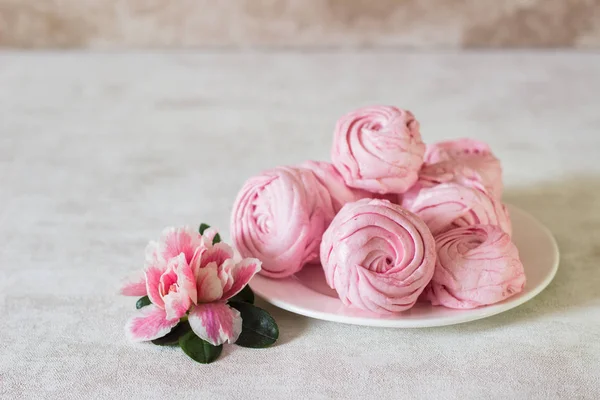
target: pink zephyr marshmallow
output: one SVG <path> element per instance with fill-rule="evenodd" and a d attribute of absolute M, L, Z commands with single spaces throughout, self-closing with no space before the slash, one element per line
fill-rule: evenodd
<path fill-rule="evenodd" d="M 484 191 L 454 183 L 444 183 L 433 187 L 421 189 L 417 195 L 409 201 L 404 200 L 403 205 L 412 212 L 421 217 L 434 235 L 441 233 L 454 228 L 479 224 L 498 226 L 510 236 L 512 232 L 512 227 L 508 211 L 504 204 Z"/>
<path fill-rule="evenodd" d="M 315 175 L 319 181 L 328 191 L 330 195 L 334 209 L 336 213 L 347 203 L 356 201 L 365 198 L 373 197 L 373 194 L 367 191 L 352 188 L 347 186 L 343 178 L 332 163 L 317 161 L 306 161 L 300 165 L 300 167 L 307 168 L 314 172 Z"/>
<path fill-rule="evenodd" d="M 431 282 L 423 293 L 423 298 L 428 299 L 434 305 L 441 305 L 449 308 L 464 309 L 469 309 L 492 304 L 502 301 L 522 291 L 526 281 L 524 270 L 516 247 L 511 241 L 510 237 L 499 228 L 487 225 L 476 225 L 451 230 L 436 237 L 437 259 L 434 275 Z"/>
<path fill-rule="evenodd" d="M 372 199 L 363 199 L 356 202 L 346 204 L 336 216 L 324 235 L 321 247 L 321 262 L 324 269 L 327 283 L 336 290 L 343 303 L 380 314 L 386 314 L 398 312 L 411 308 L 433 275 L 435 262 L 435 240 L 424 222 L 412 213 L 386 200 Z"/>
<path fill-rule="evenodd" d="M 424 187 L 432 186 L 439 183 L 454 182 L 480 187 L 484 189 L 496 198 L 500 199 L 503 191 L 502 170 L 500 162 L 493 154 L 489 146 L 483 142 L 471 139 L 464 138 L 456 140 L 440 142 L 428 145 L 424 158 L 424 164 L 419 174 L 419 184 Z"/>
<path fill-rule="evenodd" d="M 418 122 L 412 113 L 392 106 L 373 106 L 358 109 L 340 118 L 336 125 L 331 156 L 333 163 L 349 186 L 380 194 L 405 192 L 417 181 L 425 150 L 425 145 L 422 141 Z"/>
<path fill-rule="evenodd" d="M 239 193 L 233 207 L 231 218 L 231 232 L 233 243 L 243 257 L 253 257 L 262 261 L 261 274 L 274 278 L 282 278 L 293 274 L 309 263 L 318 262 L 321 237 L 334 215 L 332 200 L 327 190 L 318 180 L 313 172 L 305 168 L 287 167 L 276 167 L 246 181 Z"/>

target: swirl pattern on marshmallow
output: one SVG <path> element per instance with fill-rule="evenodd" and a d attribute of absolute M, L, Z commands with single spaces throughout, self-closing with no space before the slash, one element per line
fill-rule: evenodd
<path fill-rule="evenodd" d="M 307 263 L 318 262 L 321 237 L 334 215 L 331 198 L 325 187 L 318 181 L 313 172 L 304 168 L 276 167 L 248 180 L 241 189 L 234 204 L 231 219 L 231 233 L 234 244 L 243 257 L 255 257 L 262 261 L 261 275 L 276 278 L 282 278 L 293 274 L 301 269 Z"/>
<path fill-rule="evenodd" d="M 502 168 L 499 160 L 493 155 L 489 146 L 481 141 L 463 138 L 458 140 L 439 142 L 428 146 L 424 158 L 424 165 L 419 174 L 419 184 L 423 187 L 429 187 L 440 183 L 455 182 L 472 186 L 478 186 L 497 198 L 501 198 L 503 189 Z"/>
<path fill-rule="evenodd" d="M 498 226 L 510 236 L 512 232 L 512 226 L 506 206 L 484 191 L 454 183 L 446 183 L 428 188 L 421 189 L 415 197 L 403 200 L 403 206 L 422 218 L 434 235 L 459 227 L 481 224 Z"/>
<path fill-rule="evenodd" d="M 321 261 L 328 285 L 335 289 L 344 304 L 381 314 L 400 312 L 413 306 L 421 293 L 432 277 L 435 263 L 435 245 L 433 237 L 426 225 L 414 214 L 386 200 L 372 199 L 363 199 L 356 202 L 346 204 L 336 216 L 324 235 L 321 247 Z"/>
<path fill-rule="evenodd" d="M 425 147 L 420 135 L 419 124 L 412 113 L 392 106 L 372 106 L 358 109 L 340 118 L 336 125 L 332 150 L 332 160 L 348 186 L 381 194 L 392 193 L 402 193 L 409 189 L 418 179 L 418 172 L 423 162 Z"/>
<path fill-rule="evenodd" d="M 492 304 L 499 302 L 522 291 L 526 281 L 524 270 L 516 247 L 511 241 L 510 237 L 499 228 L 487 225 L 477 225 L 468 227 L 454 229 L 436 237 L 437 260 L 434 274 L 431 282 L 423 293 L 423 298 L 428 299 L 434 305 L 440 305 L 451 308 L 462 309 L 469 309 Z"/>
<path fill-rule="evenodd" d="M 352 188 L 347 186 L 343 178 L 339 173 L 332 163 L 317 161 L 306 161 L 300 165 L 300 167 L 310 169 L 315 175 L 319 181 L 329 192 L 334 210 L 336 213 L 347 203 L 356 201 L 365 198 L 372 197 L 372 193 L 363 190 Z"/>

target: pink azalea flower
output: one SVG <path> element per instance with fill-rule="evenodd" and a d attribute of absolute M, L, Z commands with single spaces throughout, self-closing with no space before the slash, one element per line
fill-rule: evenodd
<path fill-rule="evenodd" d="M 132 341 L 143 341 L 152 340 L 166 335 L 187 313 L 189 324 L 196 335 L 214 345 L 225 343 L 234 343 L 241 332 L 242 322 L 239 312 L 227 305 L 226 301 L 241 291 L 261 267 L 261 262 L 253 258 L 247 258 L 235 263 L 233 249 L 225 243 L 211 244 L 217 232 L 213 229 L 207 229 L 204 236 L 188 228 L 170 228 L 164 231 L 159 241 L 150 243 L 147 248 L 144 280 L 129 281 L 121 289 L 121 294 L 134 296 L 147 295 L 153 304 L 141 309 L 138 314 L 129 320 L 125 330 Z"/>
<path fill-rule="evenodd" d="M 185 315 L 191 304 L 191 296 L 194 295 L 195 287 L 194 276 L 183 252 L 178 255 L 167 262 L 166 269 L 161 265 L 148 265 L 145 270 L 147 294 L 152 303 L 165 310 L 167 320 L 179 319 Z"/>

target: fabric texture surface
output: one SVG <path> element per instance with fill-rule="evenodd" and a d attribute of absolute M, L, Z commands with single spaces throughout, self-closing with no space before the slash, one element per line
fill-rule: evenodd
<path fill-rule="evenodd" d="M 600 399 L 600 187 L 598 94 L 600 90 L 600 54 L 586 53 L 399 53 L 383 52 L 285 53 L 52 54 L 0 54 L 0 399 L 291 399 L 300 396 L 309 399 Z M 343 112 L 369 104 L 393 104 L 413 110 L 419 117 L 425 142 L 468 136 L 487 142 L 504 165 L 505 200 L 534 214 L 554 232 L 561 250 L 561 264 L 555 280 L 539 296 L 514 310 L 483 320 L 460 325 L 425 329 L 383 329 L 337 324 L 294 315 L 259 301 L 276 319 L 282 332 L 277 346 L 262 351 L 225 345 L 221 358 L 211 365 L 196 364 L 178 349 L 128 343 L 123 326 L 135 310 L 135 299 L 117 296 L 121 279 L 142 267 L 146 242 L 157 237 L 165 226 L 206 222 L 221 229 L 224 238 L 228 237 L 229 216 L 236 194 L 247 178 L 275 165 L 296 165 L 307 159 L 328 160 L 335 121 Z"/>

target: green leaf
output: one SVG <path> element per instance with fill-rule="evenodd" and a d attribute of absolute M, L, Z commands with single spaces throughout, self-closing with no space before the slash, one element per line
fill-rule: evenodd
<path fill-rule="evenodd" d="M 199 227 L 199 233 L 202 235 L 206 229 L 210 228 L 210 225 L 203 223 L 201 223 Z"/>
<path fill-rule="evenodd" d="M 152 340 L 152 344 L 164 346 L 177 345 L 179 342 L 180 337 L 187 333 L 191 331 L 191 328 L 188 321 L 184 321 L 175 326 L 168 334 L 160 338 Z"/>
<path fill-rule="evenodd" d="M 229 300 L 230 301 L 235 301 L 244 302 L 252 304 L 254 304 L 255 298 L 255 296 L 252 290 L 249 285 L 246 285 L 243 289 Z"/>
<path fill-rule="evenodd" d="M 194 360 L 200 363 L 207 364 L 216 360 L 222 352 L 222 345 L 214 346 L 196 336 L 194 332 L 190 331 L 179 338 L 179 344 L 185 354 Z"/>
<path fill-rule="evenodd" d="M 237 310 L 241 313 L 242 321 L 242 331 L 236 343 L 238 345 L 243 347 L 260 348 L 267 347 L 275 343 L 279 335 L 279 330 L 275 321 L 268 312 L 251 304 L 237 301 L 233 301 L 228 304 Z"/>
<path fill-rule="evenodd" d="M 219 233 L 218 233 L 214 236 L 213 241 L 213 245 L 218 243 L 221 242 L 221 238 Z"/>
<path fill-rule="evenodd" d="M 136 309 L 140 309 L 151 304 L 151 302 L 148 296 L 144 296 L 137 300 L 136 305 Z"/>

